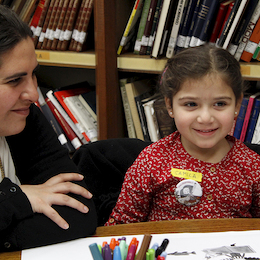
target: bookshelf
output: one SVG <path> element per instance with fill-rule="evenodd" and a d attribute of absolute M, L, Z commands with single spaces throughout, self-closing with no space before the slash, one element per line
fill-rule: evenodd
<path fill-rule="evenodd" d="M 86 68 L 87 69 L 95 69 L 97 99 L 98 135 L 99 140 L 111 138 L 125 137 L 124 130 L 124 123 L 122 103 L 119 87 L 119 74 L 122 70 L 124 72 L 137 73 L 158 74 L 162 71 L 167 58 L 155 60 L 145 56 L 130 54 L 125 54 L 118 56 L 116 54 L 119 43 L 133 4 L 134 0 L 119 1 L 121 0 L 112 0 L 108 1 L 102 0 L 95 0 L 94 7 L 95 41 L 95 52 L 91 52 L 77 53 L 68 51 L 64 52 L 48 51 L 36 50 L 39 63 L 43 65 Z M 241 68 L 243 76 L 247 80 L 253 80 L 260 81 L 260 64 L 256 62 L 249 63 L 241 62 Z"/>

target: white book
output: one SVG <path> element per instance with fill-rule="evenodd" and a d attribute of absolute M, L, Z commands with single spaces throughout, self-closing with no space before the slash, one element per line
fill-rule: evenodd
<path fill-rule="evenodd" d="M 74 123 L 71 119 L 67 113 L 60 104 L 54 96 L 52 90 L 49 90 L 46 94 L 47 98 L 48 97 L 59 112 L 67 122 L 72 129 L 82 142 L 85 144 L 87 143 L 85 139 L 82 134 Z"/>
<path fill-rule="evenodd" d="M 184 8 L 186 4 L 189 1 L 185 0 L 179 0 L 173 24 L 169 41 L 167 49 L 166 56 L 168 58 L 172 58 L 174 54 L 174 50 L 177 42 L 179 29 L 183 14 Z"/>
<path fill-rule="evenodd" d="M 91 115 L 79 99 L 78 95 L 74 96 L 70 96 L 65 98 L 64 101 L 74 116 L 81 125 L 85 131 L 91 142 L 97 141 L 97 135 L 98 137 L 97 130 L 97 122 L 93 120 L 93 118 Z"/>
<path fill-rule="evenodd" d="M 154 142 L 158 141 L 160 138 L 160 136 L 158 124 L 154 108 L 153 109 L 153 104 L 155 100 L 151 100 L 146 103 L 143 104 L 146 118 L 147 122 L 148 130 L 150 137 L 151 141 Z"/>

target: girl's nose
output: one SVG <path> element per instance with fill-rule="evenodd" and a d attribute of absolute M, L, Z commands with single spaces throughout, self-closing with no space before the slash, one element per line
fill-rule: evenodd
<path fill-rule="evenodd" d="M 197 117 L 197 121 L 200 123 L 212 123 L 214 119 L 214 118 L 208 109 L 203 109 L 202 111 L 201 109 L 199 116 Z"/>

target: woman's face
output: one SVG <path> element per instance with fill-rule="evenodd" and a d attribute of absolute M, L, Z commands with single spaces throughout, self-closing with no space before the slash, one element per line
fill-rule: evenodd
<path fill-rule="evenodd" d="M 20 133 L 24 129 L 26 122 L 26 118 L 29 114 L 29 109 L 30 105 L 38 100 L 37 81 L 35 73 L 38 66 L 33 41 L 28 37 L 27 39 L 23 40 L 12 49 L 3 55 L 1 56 L 0 71 L 0 136 L 8 136 Z"/>

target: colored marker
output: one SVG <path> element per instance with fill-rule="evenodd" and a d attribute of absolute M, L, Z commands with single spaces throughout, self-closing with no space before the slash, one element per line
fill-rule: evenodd
<path fill-rule="evenodd" d="M 155 260 L 155 250 L 152 248 L 148 249 L 148 250 L 146 254 L 146 260 Z"/>
<path fill-rule="evenodd" d="M 116 239 L 115 238 L 111 238 L 110 244 L 109 245 L 112 250 L 114 250 L 114 249 L 116 245 Z"/>
<path fill-rule="evenodd" d="M 150 247 L 156 251 L 159 246 L 159 244 L 158 243 L 154 243 L 152 247 Z"/>
<path fill-rule="evenodd" d="M 126 260 L 127 255 L 128 247 L 125 240 L 121 240 L 120 244 L 119 244 L 121 255 L 122 260 Z"/>
<path fill-rule="evenodd" d="M 104 260 L 112 260 L 112 252 L 108 244 L 106 244 L 104 248 Z"/>
<path fill-rule="evenodd" d="M 122 260 L 121 256 L 120 247 L 119 246 L 115 246 L 115 248 L 113 252 L 113 260 Z"/>
<path fill-rule="evenodd" d="M 126 259 L 127 260 L 134 260 L 135 256 L 136 249 L 136 245 L 134 244 L 133 243 L 128 251 L 128 253 Z"/>
<path fill-rule="evenodd" d="M 155 255 L 156 259 L 163 251 L 165 251 L 166 248 L 169 242 L 169 240 L 168 239 L 164 239 L 161 245 L 161 246 L 158 247 L 156 251 Z"/>
<path fill-rule="evenodd" d="M 102 256 L 96 243 L 92 243 L 94 244 L 90 244 L 89 247 L 90 250 L 93 258 L 95 260 L 103 260 Z"/>
<path fill-rule="evenodd" d="M 159 255 L 162 256 L 166 259 L 167 253 L 166 251 L 163 252 Z"/>

